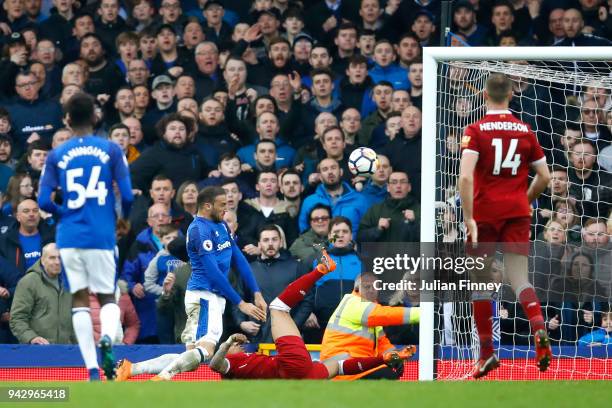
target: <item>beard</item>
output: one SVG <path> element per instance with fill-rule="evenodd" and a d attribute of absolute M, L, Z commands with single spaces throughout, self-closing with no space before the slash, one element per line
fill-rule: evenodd
<path fill-rule="evenodd" d="M 324 182 L 324 186 L 325 186 L 327 190 L 335 190 L 339 188 L 341 186 L 342 180 L 339 178 L 336 182 L 332 183 L 328 183 Z"/>

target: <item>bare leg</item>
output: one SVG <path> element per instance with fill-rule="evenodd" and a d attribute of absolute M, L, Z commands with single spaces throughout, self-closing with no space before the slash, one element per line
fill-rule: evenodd
<path fill-rule="evenodd" d="M 288 312 L 284 312 L 279 310 L 272 309 L 270 310 L 271 322 L 271 327 L 273 339 L 275 341 L 279 338 L 285 336 L 296 336 L 300 337 L 301 335 L 295 323 L 292 318 Z"/>

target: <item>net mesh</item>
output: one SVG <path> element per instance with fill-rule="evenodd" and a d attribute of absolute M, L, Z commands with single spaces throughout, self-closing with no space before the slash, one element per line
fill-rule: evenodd
<path fill-rule="evenodd" d="M 531 126 L 544 150 L 553 171 L 553 182 L 534 206 L 529 277 L 541 301 L 548 331 L 553 341 L 555 360 L 546 374 L 538 373 L 533 357 L 533 342 L 528 321 L 511 288 L 505 283 L 494 306 L 493 336 L 502 365 L 496 375 L 508 379 L 522 379 L 527 371 L 537 378 L 612 378 L 607 359 L 612 348 L 593 344 L 610 342 L 612 315 L 608 316 L 611 301 L 612 257 L 610 208 L 612 200 L 612 150 L 610 146 L 612 121 L 612 78 L 609 64 L 596 62 L 510 61 L 458 61 L 439 64 L 437 96 L 436 242 L 462 241 L 465 235 L 457 186 L 459 170 L 461 136 L 466 125 L 480 120 L 485 113 L 484 88 L 490 73 L 505 73 L 513 82 L 513 96 L 510 107 L 514 115 Z M 471 303 L 459 297 L 438 296 L 435 307 L 435 343 L 436 375 L 438 379 L 467 378 L 479 353 L 478 339 L 473 320 Z M 503 275 L 503 261 L 493 264 Z"/>

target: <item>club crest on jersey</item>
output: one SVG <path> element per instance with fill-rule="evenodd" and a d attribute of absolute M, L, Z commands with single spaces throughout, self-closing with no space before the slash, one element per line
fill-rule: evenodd
<path fill-rule="evenodd" d="M 211 251 L 213 248 L 213 244 L 211 240 L 205 240 L 203 243 L 203 248 L 207 251 Z"/>
<path fill-rule="evenodd" d="M 219 233 L 216 229 L 215 231 L 215 236 L 218 237 L 219 237 Z"/>
<path fill-rule="evenodd" d="M 461 140 L 461 147 L 463 148 L 467 148 L 471 139 L 471 136 L 464 135 Z"/>

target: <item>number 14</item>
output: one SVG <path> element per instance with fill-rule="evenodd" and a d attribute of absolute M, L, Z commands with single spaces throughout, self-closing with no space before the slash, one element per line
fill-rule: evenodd
<path fill-rule="evenodd" d="M 516 153 L 518 143 L 518 139 L 511 139 L 508 150 L 502 163 L 503 149 L 502 138 L 494 138 L 492 141 L 492 145 L 495 150 L 495 160 L 493 170 L 493 175 L 499 175 L 501 170 L 501 169 L 508 168 L 512 170 L 510 174 L 516 175 L 521 162 L 521 157 L 520 153 Z"/>

